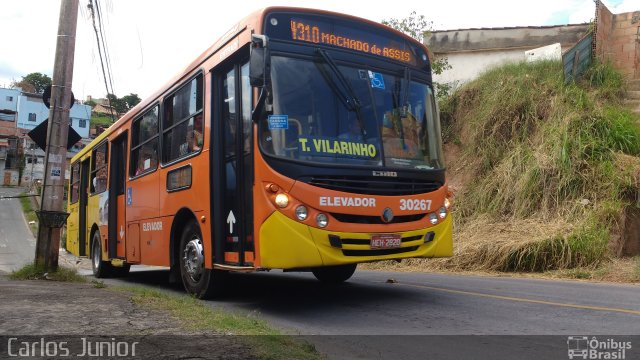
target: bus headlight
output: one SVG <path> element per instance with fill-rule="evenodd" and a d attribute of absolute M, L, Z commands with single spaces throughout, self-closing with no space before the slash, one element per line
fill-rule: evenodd
<path fill-rule="evenodd" d="M 323 228 L 327 226 L 328 224 L 328 218 L 325 214 L 321 213 L 317 215 L 316 219 L 317 225 L 321 228 Z"/>
<path fill-rule="evenodd" d="M 303 221 L 307 219 L 308 215 L 308 211 L 306 207 L 302 205 L 301 205 L 297 207 L 295 211 L 297 219 L 300 221 Z"/>
<path fill-rule="evenodd" d="M 438 211 L 438 217 L 439 215 L 440 219 L 444 219 L 446 217 L 447 213 L 447 209 L 445 207 L 441 207 Z"/>
<path fill-rule="evenodd" d="M 430 224 L 436 225 L 438 222 L 438 216 L 434 213 L 430 213 L 429 216 L 429 221 L 432 223 Z"/>
<path fill-rule="evenodd" d="M 281 208 L 285 208 L 288 204 L 289 203 L 289 199 L 287 195 L 282 193 L 276 196 L 275 201 L 276 205 Z"/>

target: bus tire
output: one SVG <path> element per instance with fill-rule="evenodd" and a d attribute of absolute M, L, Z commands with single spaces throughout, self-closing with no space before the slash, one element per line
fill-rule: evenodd
<path fill-rule="evenodd" d="M 218 293 L 222 286 L 222 281 L 225 274 L 223 272 L 205 268 L 205 257 L 202 236 L 198 223 L 194 220 L 190 220 L 184 228 L 181 236 L 179 252 L 180 273 L 185 290 L 190 294 L 200 299 L 204 299 L 212 297 Z"/>
<path fill-rule="evenodd" d="M 329 266 L 316 268 L 312 270 L 313 275 L 320 281 L 324 283 L 338 284 L 344 282 L 350 278 L 354 273 L 358 264 L 344 264 L 346 265 Z"/>
<path fill-rule="evenodd" d="M 91 252 L 92 264 L 92 268 L 94 277 L 99 278 L 105 278 L 109 277 L 113 275 L 113 267 L 110 262 L 102 261 L 101 256 L 102 252 L 101 247 L 101 239 L 99 231 L 95 231 L 92 240 Z"/>

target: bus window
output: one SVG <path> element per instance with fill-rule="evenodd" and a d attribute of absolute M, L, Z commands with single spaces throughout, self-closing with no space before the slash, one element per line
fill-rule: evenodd
<path fill-rule="evenodd" d="M 132 126 L 132 139 L 130 169 L 130 176 L 136 176 L 156 170 L 158 161 L 158 106 L 155 106 L 144 114 L 143 116 L 135 120 Z"/>
<path fill-rule="evenodd" d="M 72 165 L 71 178 L 71 187 L 69 196 L 71 204 L 76 203 L 79 199 L 80 177 L 80 164 L 81 163 L 77 162 Z"/>
<path fill-rule="evenodd" d="M 199 75 L 192 80 L 164 101 L 163 136 L 163 162 L 170 162 L 177 159 L 200 150 L 203 144 L 203 118 L 202 113 L 203 105 L 203 75 Z"/>
<path fill-rule="evenodd" d="M 100 193 L 105 191 L 107 187 L 107 175 L 108 153 L 108 143 L 104 142 L 103 144 L 99 146 L 93 151 L 92 156 L 91 187 L 91 194 L 95 194 Z"/>

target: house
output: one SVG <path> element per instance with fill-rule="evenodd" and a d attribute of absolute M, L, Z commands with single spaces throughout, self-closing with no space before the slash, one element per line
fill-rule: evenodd
<path fill-rule="evenodd" d="M 109 99 L 102 98 L 98 99 L 94 99 L 89 95 L 84 103 L 91 102 L 96 103 L 92 110 L 92 113 L 97 116 L 113 116 L 116 120 L 120 116 L 113 106 L 110 105 Z"/>
<path fill-rule="evenodd" d="M 19 147 L 19 132 L 17 128 L 17 120 L 18 98 L 20 94 L 20 89 L 8 89 L 0 88 L 0 185 L 18 184 L 18 170 L 17 163 Z"/>
<path fill-rule="evenodd" d="M 17 124 L 18 128 L 25 129 L 30 131 L 49 117 L 49 110 L 44 104 L 41 94 L 37 94 L 22 92 L 18 99 L 18 120 Z M 70 123 L 73 129 L 83 138 L 89 138 L 89 132 L 91 113 L 91 106 L 75 103 L 70 110 Z"/>
<path fill-rule="evenodd" d="M 566 25 L 531 27 L 515 27 L 464 29 L 439 31 L 433 31 L 425 40 L 425 44 L 437 58 L 446 57 L 451 68 L 438 75 L 434 75 L 434 81 L 459 85 L 474 79 L 488 69 L 505 63 L 526 60 L 525 51 L 559 43 L 562 52 L 571 47 L 579 41 L 590 29 L 591 24 L 572 24 Z"/>
<path fill-rule="evenodd" d="M 44 151 L 36 147 L 32 142 L 27 133 L 49 117 L 49 109 L 45 106 L 41 95 L 25 92 L 20 89 L 10 89 L 0 88 L 0 185 L 18 185 L 21 181 L 29 181 L 41 179 L 44 168 Z M 89 139 L 91 108 L 87 105 L 75 103 L 70 110 L 70 122 L 75 131 L 84 139 Z M 21 171 L 21 160 L 24 156 L 25 162 Z M 73 155 L 73 148 L 68 153 L 68 157 Z M 22 179 L 19 178 L 22 172 Z"/>

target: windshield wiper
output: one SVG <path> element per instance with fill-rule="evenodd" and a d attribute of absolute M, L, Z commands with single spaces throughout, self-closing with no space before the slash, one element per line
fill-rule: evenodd
<path fill-rule="evenodd" d="M 409 97 L 409 93 L 411 77 L 411 72 L 409 68 L 405 66 L 404 75 L 405 87 L 404 92 L 402 96 L 401 103 L 402 108 L 405 115 L 406 116 L 407 109 L 408 107 L 407 105 Z"/>
<path fill-rule="evenodd" d="M 399 134 L 402 148 L 406 150 L 406 147 L 404 133 L 404 127 L 402 123 L 402 118 L 408 117 L 408 105 L 409 93 L 411 77 L 411 72 L 409 68 L 405 66 L 403 78 L 405 85 L 404 91 L 400 95 L 400 89 L 398 89 L 398 94 L 396 98 L 400 98 L 398 99 L 399 129 Z"/>
<path fill-rule="evenodd" d="M 328 53 L 324 50 L 317 48 L 316 51 L 322 58 L 334 75 L 338 80 L 344 91 L 341 91 L 339 87 L 334 82 L 332 77 L 327 75 L 325 69 L 319 66 L 321 73 L 329 85 L 330 87 L 342 102 L 347 109 L 355 112 L 363 140 L 366 142 L 366 130 L 364 126 L 364 123 L 361 112 L 361 103 L 348 81 Z"/>

